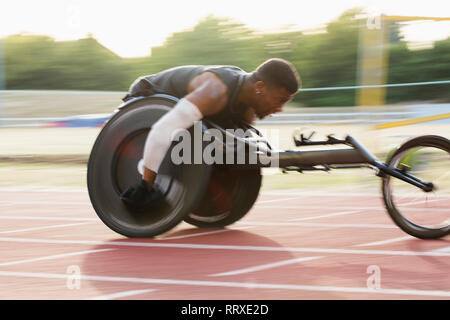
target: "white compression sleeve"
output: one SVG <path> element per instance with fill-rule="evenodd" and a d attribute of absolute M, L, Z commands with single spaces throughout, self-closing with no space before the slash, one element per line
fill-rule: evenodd
<path fill-rule="evenodd" d="M 202 114 L 197 107 L 197 106 L 185 98 L 183 98 L 167 113 L 154 124 L 146 140 L 144 150 L 143 161 L 143 165 L 154 172 L 158 172 L 159 167 L 167 152 L 170 146 L 172 139 L 177 132 L 181 130 L 190 128 L 195 122 L 203 118 Z"/>

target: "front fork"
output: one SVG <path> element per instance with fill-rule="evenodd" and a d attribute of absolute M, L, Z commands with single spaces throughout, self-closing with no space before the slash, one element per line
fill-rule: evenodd
<path fill-rule="evenodd" d="M 434 190 L 434 185 L 430 182 L 424 182 L 417 178 L 407 173 L 406 174 L 406 170 L 400 170 L 390 167 L 385 164 L 380 162 L 366 149 L 360 144 L 351 136 L 347 136 L 345 140 L 347 143 L 357 150 L 361 152 L 361 154 L 368 163 L 378 169 L 377 176 L 384 178 L 388 175 L 392 176 L 415 186 L 421 189 L 426 192 L 430 192 Z"/>

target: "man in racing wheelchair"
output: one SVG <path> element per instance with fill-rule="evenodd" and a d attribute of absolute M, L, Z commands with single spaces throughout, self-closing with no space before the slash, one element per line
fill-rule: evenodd
<path fill-rule="evenodd" d="M 235 66 L 204 66 L 194 65 L 177 67 L 163 71 L 159 73 L 138 78 L 131 86 L 129 92 L 124 100 L 139 96 L 148 96 L 154 94 L 166 94 L 174 96 L 180 99 L 174 107 L 154 124 L 146 139 L 142 161 L 143 165 L 142 180 L 135 186 L 130 187 L 121 194 L 121 198 L 127 206 L 139 211 L 148 209 L 157 203 L 164 197 L 154 182 L 161 164 L 171 144 L 171 138 L 174 132 L 189 128 L 196 122 L 204 118 L 224 124 L 230 123 L 235 120 L 243 120 L 251 124 L 257 116 L 260 120 L 268 115 L 282 111 L 284 104 L 291 100 L 301 85 L 301 80 L 294 66 L 286 60 L 274 58 L 264 62 L 252 72 L 248 73 Z"/>

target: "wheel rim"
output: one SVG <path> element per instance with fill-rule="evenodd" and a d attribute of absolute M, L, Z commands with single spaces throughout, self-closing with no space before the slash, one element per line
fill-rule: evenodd
<path fill-rule="evenodd" d="M 138 162 L 142 159 L 143 153 L 143 147 L 149 131 L 148 129 L 143 129 L 135 132 L 126 137 L 118 147 L 114 153 L 111 169 L 111 174 L 113 178 L 113 186 L 117 193 L 117 194 L 121 194 L 126 188 L 135 184 L 142 178 L 138 170 L 133 170 L 133 168 L 137 168 Z M 164 163 L 159 173 L 156 178 L 155 182 L 159 187 L 163 194 L 167 194 L 170 190 L 173 179 L 176 178 L 176 174 L 179 174 L 176 166 L 170 166 Z"/>
<path fill-rule="evenodd" d="M 134 237 L 145 237 L 157 235 L 170 229 L 180 222 L 193 208 L 202 194 L 210 172 L 209 166 L 202 164 L 174 164 L 170 159 L 171 146 L 158 171 L 158 175 L 156 181 L 165 195 L 164 199 L 145 213 L 134 212 L 124 205 L 119 196 L 125 189 L 136 184 L 141 178 L 137 165 L 141 158 L 146 137 L 150 127 L 170 108 L 164 105 L 151 101 L 127 110 L 118 118 L 106 125 L 95 142 L 88 164 L 88 184 L 89 196 L 96 213 L 105 224 L 113 230 L 124 235 Z"/>
<path fill-rule="evenodd" d="M 227 225 L 236 221 L 246 214 L 253 204 L 259 193 L 261 182 L 261 178 L 259 170 L 248 170 L 228 168 L 227 169 L 214 167 L 212 171 L 210 178 L 203 197 L 199 202 L 199 204 L 188 216 L 187 222 L 195 224 L 198 223 L 203 226 L 213 225 L 218 223 L 220 225 Z"/>
<path fill-rule="evenodd" d="M 236 193 L 239 189 L 240 181 L 234 177 L 230 177 L 227 170 L 223 170 L 213 169 L 206 190 L 205 194 L 199 205 L 189 216 L 191 218 L 198 221 L 212 223 L 222 220 L 229 216 L 233 206 L 233 201 L 236 196 Z"/>
<path fill-rule="evenodd" d="M 427 146 L 413 146 L 394 155 L 389 162 L 390 167 L 399 169 L 404 168 L 407 173 L 411 174 L 425 182 L 432 182 L 435 188 L 432 192 L 426 192 L 412 185 L 390 176 L 386 177 L 384 185 L 384 192 L 387 204 L 391 208 L 400 215 L 406 224 L 413 229 L 421 231 L 426 231 L 439 230 L 444 231 L 449 229 L 450 223 L 450 153 L 443 148 Z"/>
<path fill-rule="evenodd" d="M 147 212 L 134 212 L 128 209 L 120 218 L 120 223 L 135 227 L 164 224 L 166 219 L 170 219 L 171 213 L 179 204 L 183 192 L 176 187 L 172 188 L 176 179 L 180 173 L 180 166 L 171 165 L 171 161 L 166 161 L 162 164 L 155 182 L 159 187 L 164 195 L 172 194 L 172 199 L 178 199 L 178 202 L 172 202 L 166 199 L 160 204 L 152 208 Z M 138 163 L 142 157 L 142 151 L 149 129 L 143 129 L 132 133 L 127 136 L 116 149 L 114 153 L 111 168 L 111 175 L 114 189 L 119 196 L 126 188 L 137 184 L 141 180 L 141 176 L 137 169 Z"/>

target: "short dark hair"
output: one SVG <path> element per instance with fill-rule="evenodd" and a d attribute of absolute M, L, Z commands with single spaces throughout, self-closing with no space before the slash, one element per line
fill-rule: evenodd
<path fill-rule="evenodd" d="M 301 79 L 296 70 L 294 66 L 288 61 L 281 59 L 277 58 L 273 58 L 267 60 L 260 65 L 252 74 L 252 78 L 257 81 L 262 81 L 268 84 L 274 85 L 278 87 L 284 88 L 293 94 L 296 93 L 301 86 Z"/>

